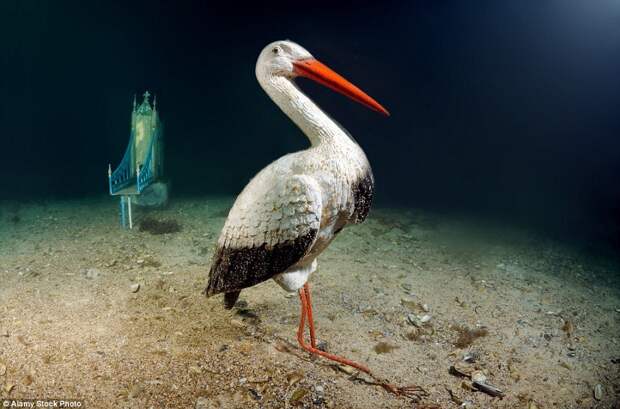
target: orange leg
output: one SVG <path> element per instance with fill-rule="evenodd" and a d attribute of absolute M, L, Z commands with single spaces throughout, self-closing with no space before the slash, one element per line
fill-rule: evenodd
<path fill-rule="evenodd" d="M 311 353 L 319 355 L 331 360 L 353 367 L 370 375 L 370 370 L 364 366 L 342 357 L 322 351 L 313 346 L 308 346 L 304 340 L 304 331 L 306 315 L 308 316 L 310 322 L 312 313 L 308 306 L 306 294 L 307 287 L 304 286 L 304 288 L 299 290 L 299 292 L 301 303 L 301 312 L 300 323 L 297 334 L 297 338 L 299 343 L 302 348 Z M 314 324 L 309 324 L 310 328 L 313 333 Z"/>
<path fill-rule="evenodd" d="M 315 330 L 314 324 L 312 307 L 312 303 L 309 284 L 306 282 L 303 288 L 305 294 L 306 300 L 306 309 L 310 334 L 311 346 L 316 349 L 317 348 Z"/>
<path fill-rule="evenodd" d="M 316 348 L 316 340 L 309 286 L 307 282 L 303 288 L 299 290 L 299 294 L 301 303 L 301 311 L 300 322 L 297 333 L 297 339 L 301 347 L 308 352 L 319 355 L 336 362 L 353 367 L 367 374 L 376 379 L 368 367 L 357 363 L 345 358 L 320 350 Z M 420 387 L 414 385 L 403 387 L 398 387 L 390 383 L 379 381 L 374 382 L 366 382 L 371 384 L 380 386 L 392 393 L 399 396 L 405 396 L 418 399 L 428 394 Z M 308 319 L 308 323 L 310 334 L 311 342 L 310 346 L 305 343 L 304 336 L 305 324 L 306 316 Z"/>

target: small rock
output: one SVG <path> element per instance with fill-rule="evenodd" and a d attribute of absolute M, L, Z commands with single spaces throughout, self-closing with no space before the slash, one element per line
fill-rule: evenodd
<path fill-rule="evenodd" d="M 292 386 L 296 384 L 303 379 L 304 376 L 303 373 L 299 372 L 292 372 L 286 376 L 289 386 Z"/>
<path fill-rule="evenodd" d="M 430 321 L 432 317 L 430 315 L 426 314 L 420 318 L 420 322 L 423 324 L 424 324 Z"/>
<path fill-rule="evenodd" d="M 15 387 L 15 385 L 13 384 L 7 383 L 6 385 L 5 383 L 4 389 L 5 393 L 10 394 L 11 392 Z"/>
<path fill-rule="evenodd" d="M 393 350 L 398 348 L 400 347 L 392 345 L 385 342 L 380 342 L 375 345 L 374 350 L 377 354 L 389 353 Z"/>
<path fill-rule="evenodd" d="M 487 378 L 482 371 L 473 371 L 471 375 L 471 379 L 474 383 L 475 382 L 483 384 L 486 382 Z"/>
<path fill-rule="evenodd" d="M 231 319 L 230 322 L 230 324 L 238 328 L 245 328 L 246 325 L 241 321 L 236 319 Z"/>
<path fill-rule="evenodd" d="M 196 401 L 194 407 L 194 409 L 210 409 L 214 407 L 212 406 L 211 406 L 209 401 L 208 398 L 204 397 L 199 397 Z"/>
<path fill-rule="evenodd" d="M 356 370 L 352 367 L 347 365 L 339 365 L 341 364 L 337 365 L 338 369 L 347 374 L 350 375 L 354 374 Z"/>
<path fill-rule="evenodd" d="M 463 361 L 470 363 L 474 363 L 475 362 L 479 359 L 479 355 L 478 352 L 474 351 L 467 351 L 469 352 L 465 353 L 463 357 Z"/>
<path fill-rule="evenodd" d="M 421 327 L 422 325 L 422 324 L 418 317 L 414 314 L 408 314 L 407 317 L 409 323 L 417 327 Z"/>
<path fill-rule="evenodd" d="M 84 277 L 88 279 L 95 279 L 99 277 L 102 273 L 101 271 L 95 268 L 90 268 L 83 271 L 83 273 Z"/>
<path fill-rule="evenodd" d="M 596 384 L 596 386 L 594 388 L 593 395 L 594 393 L 594 398 L 599 401 L 602 400 L 603 396 L 603 388 L 601 384 Z"/>
<path fill-rule="evenodd" d="M 511 378 L 516 382 L 517 382 L 521 379 L 521 375 L 517 369 L 514 366 L 510 365 L 509 366 L 509 373 Z"/>
<path fill-rule="evenodd" d="M 2 376 L 6 374 L 6 365 L 2 364 L 0 364 L 0 376 Z"/>
<path fill-rule="evenodd" d="M 137 384 L 133 385 L 129 392 L 128 397 L 132 399 L 135 398 L 139 397 L 142 393 L 143 392 L 143 388 L 141 385 Z"/>
<path fill-rule="evenodd" d="M 460 405 L 459 408 L 464 409 L 474 409 L 475 407 L 474 403 L 472 401 L 468 400 L 464 400 Z"/>
<path fill-rule="evenodd" d="M 33 377 L 29 374 L 22 378 L 22 384 L 26 386 L 28 386 L 32 384 L 33 382 Z"/>
<path fill-rule="evenodd" d="M 476 392 L 477 390 L 478 389 L 474 388 L 471 382 L 466 380 L 463 380 L 461 384 L 461 387 L 465 390 L 472 392 Z"/>
<path fill-rule="evenodd" d="M 401 298 L 401 304 L 406 307 L 410 310 L 412 311 L 416 311 L 418 307 L 418 303 L 414 300 L 410 298 Z"/>
<path fill-rule="evenodd" d="M 449 373 L 455 376 L 470 378 L 473 370 L 473 368 L 469 365 L 462 362 L 458 362 L 449 367 Z"/>
<path fill-rule="evenodd" d="M 324 387 L 320 385 L 318 385 L 315 387 L 315 391 L 319 394 L 323 394 L 324 392 Z"/>
<path fill-rule="evenodd" d="M 422 306 L 422 310 L 425 312 L 429 312 L 430 310 L 429 306 L 427 305 L 429 304 L 423 304 Z"/>
<path fill-rule="evenodd" d="M 140 286 L 141 287 L 139 283 L 135 283 L 130 286 L 131 293 L 136 293 L 140 290 Z"/>
<path fill-rule="evenodd" d="M 308 390 L 303 388 L 297 388 L 293 393 L 290 399 L 290 403 L 293 405 L 297 405 L 304 397 L 308 392 Z"/>
<path fill-rule="evenodd" d="M 9 333 L 8 330 L 4 330 L 0 332 L 0 336 L 8 338 L 9 337 Z"/>

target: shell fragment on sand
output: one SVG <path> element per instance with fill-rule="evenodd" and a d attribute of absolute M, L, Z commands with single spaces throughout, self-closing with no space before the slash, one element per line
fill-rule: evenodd
<path fill-rule="evenodd" d="M 471 385 L 474 389 L 485 393 L 495 397 L 503 397 L 504 395 L 503 391 L 487 382 L 487 376 L 481 371 L 474 371 L 473 368 L 469 368 L 462 363 L 457 363 L 449 368 L 449 373 L 453 375 L 471 379 Z"/>
<path fill-rule="evenodd" d="M 593 391 L 594 398 L 599 401 L 603 399 L 603 388 L 601 384 L 596 384 Z"/>

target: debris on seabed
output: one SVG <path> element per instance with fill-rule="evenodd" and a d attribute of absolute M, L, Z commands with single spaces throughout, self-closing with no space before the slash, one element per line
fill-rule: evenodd
<path fill-rule="evenodd" d="M 82 271 L 82 275 L 83 274 L 85 278 L 90 279 L 95 279 L 99 277 L 102 273 L 101 271 L 95 268 L 89 268 L 87 269 Z"/>
<path fill-rule="evenodd" d="M 601 384 L 596 384 L 596 386 L 594 388 L 593 395 L 594 393 L 594 398 L 599 401 L 602 400 L 603 396 L 603 388 Z"/>
<path fill-rule="evenodd" d="M 489 383 L 487 383 L 487 376 L 481 371 L 474 371 L 473 368 L 468 368 L 464 363 L 458 362 L 449 368 L 449 373 L 453 375 L 468 378 L 473 382 L 464 382 L 463 387 L 469 390 L 476 391 L 480 391 L 495 397 L 503 397 L 504 395 L 503 391 Z"/>
<path fill-rule="evenodd" d="M 296 405 L 301 403 L 300 401 L 308 394 L 308 390 L 304 388 L 297 388 L 293 393 L 289 401 L 292 405 Z"/>
<path fill-rule="evenodd" d="M 458 362 L 449 367 L 449 373 L 455 376 L 470 378 L 473 371 L 473 368 L 472 368 L 462 363 Z"/>
<path fill-rule="evenodd" d="M 212 407 L 211 403 L 208 398 L 204 397 L 200 397 L 196 400 L 195 404 L 194 409 L 208 409 Z"/>
<path fill-rule="evenodd" d="M 396 349 L 400 348 L 398 346 L 392 345 L 386 342 L 379 342 L 379 343 L 375 345 L 374 350 L 377 354 L 389 353 L 395 349 Z"/>
<path fill-rule="evenodd" d="M 471 373 L 471 380 L 476 383 L 485 383 L 487 379 L 486 375 L 481 371 L 478 370 Z"/>
<path fill-rule="evenodd" d="M 335 365 L 338 369 L 346 374 L 351 375 L 355 373 L 356 371 L 356 369 L 350 366 L 342 364 Z"/>
<path fill-rule="evenodd" d="M 303 373 L 299 371 L 294 371 L 296 372 L 289 373 L 286 377 L 289 386 L 293 386 L 299 382 L 304 378 L 304 374 Z"/>
<path fill-rule="evenodd" d="M 457 348 L 464 348 L 470 345 L 478 338 L 488 335 L 488 329 L 484 328 L 469 329 L 468 327 L 460 325 L 456 325 L 452 328 L 458 333 L 458 337 L 454 344 Z"/>
<path fill-rule="evenodd" d="M 418 328 L 422 326 L 422 324 L 418 317 L 414 314 L 408 314 L 407 317 L 408 321 L 413 325 Z"/>
<path fill-rule="evenodd" d="M 464 354 L 463 358 L 463 362 L 464 361 L 468 363 L 475 363 L 479 358 L 479 353 L 476 351 L 471 350 Z"/>
<path fill-rule="evenodd" d="M 235 319 L 231 319 L 230 322 L 230 324 L 238 328 L 244 328 L 246 327 L 245 323 L 240 320 Z"/>
<path fill-rule="evenodd" d="M 566 336 L 571 339 L 574 332 L 574 328 L 573 323 L 569 320 L 565 320 L 563 326 L 562 325 L 562 329 L 566 334 Z"/>
<path fill-rule="evenodd" d="M 201 374 L 202 373 L 202 369 L 200 367 L 196 366 L 189 366 L 188 370 L 190 374 L 197 375 Z"/>
<path fill-rule="evenodd" d="M 22 378 L 22 384 L 26 386 L 28 386 L 32 384 L 33 383 L 33 379 L 32 375 L 28 374 Z"/>
<path fill-rule="evenodd" d="M 128 393 L 128 396 L 131 400 L 140 396 L 144 390 L 144 388 L 139 384 L 134 384 L 130 389 Z"/>
<path fill-rule="evenodd" d="M 139 283 L 135 283 L 130 286 L 130 289 L 132 293 L 136 293 L 140 290 L 140 286 L 141 287 Z"/>
<path fill-rule="evenodd" d="M 503 397 L 504 395 L 503 391 L 496 387 L 488 383 L 482 382 L 478 382 L 474 381 L 473 384 L 474 387 L 479 390 L 494 397 Z"/>

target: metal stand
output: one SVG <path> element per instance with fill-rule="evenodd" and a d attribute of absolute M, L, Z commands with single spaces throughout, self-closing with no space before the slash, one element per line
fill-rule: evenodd
<path fill-rule="evenodd" d="M 120 219 L 121 227 L 126 228 L 132 229 L 133 227 L 132 217 L 131 196 L 127 195 L 122 195 L 120 198 Z"/>

